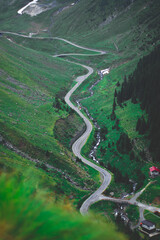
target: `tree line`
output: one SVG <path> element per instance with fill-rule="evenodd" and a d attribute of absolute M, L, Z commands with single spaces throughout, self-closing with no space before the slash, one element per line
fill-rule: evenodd
<path fill-rule="evenodd" d="M 150 54 L 142 58 L 139 62 L 135 71 L 134 71 L 127 79 L 125 75 L 120 91 L 115 91 L 115 95 L 117 99 L 117 104 L 121 106 L 127 100 L 131 99 L 132 103 L 137 103 L 137 101 L 141 103 L 142 110 L 145 110 L 148 115 L 148 121 L 145 120 L 144 116 L 138 119 L 136 129 L 140 134 L 145 134 L 147 131 L 150 142 L 149 150 L 152 152 L 154 161 L 158 161 L 160 158 L 160 113 L 159 109 L 160 103 L 160 69 L 159 65 L 160 61 L 160 45 L 158 45 Z"/>

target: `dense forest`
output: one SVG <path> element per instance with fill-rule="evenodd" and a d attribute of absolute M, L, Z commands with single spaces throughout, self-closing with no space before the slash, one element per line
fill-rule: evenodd
<path fill-rule="evenodd" d="M 150 142 L 149 150 L 152 152 L 154 161 L 158 161 L 160 158 L 160 130 L 159 126 L 160 122 L 160 113 L 159 109 L 160 103 L 160 69 L 159 65 L 160 59 L 160 44 L 148 55 L 142 58 L 139 62 L 136 69 L 133 74 L 128 77 L 128 80 L 125 76 L 120 90 L 117 94 L 117 103 L 121 106 L 123 102 L 128 101 L 126 100 L 132 99 L 133 104 L 138 102 L 136 101 L 140 101 L 142 110 L 145 110 L 148 115 L 147 123 L 143 116 L 137 120 L 137 125 L 136 130 L 141 134 L 149 133 L 148 135 Z"/>

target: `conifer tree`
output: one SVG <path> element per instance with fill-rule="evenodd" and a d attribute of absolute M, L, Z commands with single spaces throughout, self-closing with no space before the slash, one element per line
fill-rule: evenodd
<path fill-rule="evenodd" d="M 115 88 L 114 97 L 117 97 L 117 90 Z"/>

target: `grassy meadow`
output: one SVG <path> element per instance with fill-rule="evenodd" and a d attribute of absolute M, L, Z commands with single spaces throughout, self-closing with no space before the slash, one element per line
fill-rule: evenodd
<path fill-rule="evenodd" d="M 4 34 L 9 38 L 16 44 L 21 46 L 35 50 L 39 52 L 46 53 L 50 55 L 62 54 L 71 53 L 90 54 L 96 55 L 95 54 L 97 53 L 91 51 L 78 48 L 67 43 L 61 40 L 53 39 L 46 37 L 46 39 L 36 39 L 36 35 L 34 38 L 34 36 L 30 38 L 25 38 L 20 36 L 16 36 L 11 33 L 7 33 L 9 34 Z"/>
<path fill-rule="evenodd" d="M 35 182 L 30 175 L 27 181 L 20 175 L 14 176 L 10 173 L 0 175 L 0 184 L 4 186 L 0 190 L 1 199 L 0 210 L 0 235 L 2 240 L 15 239 L 47 239 L 96 239 L 108 239 L 112 240 L 114 239 L 123 240 L 127 239 L 124 235 L 118 232 L 115 232 L 115 226 L 112 224 L 99 217 L 93 220 L 94 216 L 86 217 L 82 217 L 79 213 L 75 212 L 71 204 L 67 199 L 62 199 L 57 202 L 54 194 L 48 192 L 43 189 L 37 189 Z M 96 228 L 98 223 L 98 229 Z M 38 183 L 39 179 L 37 179 Z"/>
<path fill-rule="evenodd" d="M 135 1 L 135 3 L 127 10 L 129 11 L 122 12 L 108 24 L 107 23 L 97 27 L 96 30 L 91 30 L 87 33 L 83 27 L 83 21 L 80 27 L 81 29 L 81 38 L 77 38 L 77 41 L 81 41 L 85 45 L 91 46 L 95 48 L 99 48 L 107 51 L 107 54 L 103 56 L 91 59 L 82 57 L 76 57 L 82 61 L 87 61 L 97 70 L 98 70 L 110 67 L 110 73 L 103 78 L 93 89 L 94 94 L 91 98 L 81 101 L 83 105 L 87 107 L 93 118 L 97 120 L 101 128 L 106 127 L 109 133 L 105 135 L 105 140 L 102 140 L 98 148 L 97 155 L 97 159 L 107 168 L 109 163 L 117 169 L 119 169 L 123 176 L 128 175 L 131 180 L 141 183 L 140 177 L 141 173 L 145 175 L 144 186 L 148 181 L 148 171 L 150 166 L 155 163 L 152 162 L 151 157 L 147 148 L 149 144 L 147 139 L 147 135 L 139 135 L 136 131 L 136 125 L 138 118 L 144 115 L 147 120 L 147 114 L 140 108 L 140 103 L 134 104 L 130 101 L 127 102 L 120 107 L 116 101 L 115 113 L 116 117 L 115 121 L 111 119 L 115 88 L 117 92 L 120 90 L 123 79 L 134 71 L 140 58 L 148 53 L 152 50 L 154 45 L 159 43 L 158 40 L 159 33 L 158 26 L 156 23 L 158 16 L 159 2 L 155 0 L 155 4 L 148 4 L 144 1 Z M 116 144 L 122 133 L 126 133 L 129 137 L 132 143 L 132 151 L 134 154 L 133 160 L 130 154 L 122 154 L 118 152 Z M 79 89 L 79 96 L 76 92 L 74 97 L 84 97 L 88 95 L 88 87 L 100 77 L 95 73 L 89 79 L 88 81 L 83 83 Z M 72 37 L 76 40 L 77 31 L 79 30 L 74 29 Z M 88 155 L 90 150 L 89 147 L 85 146 L 86 151 L 86 155 Z M 91 145 L 94 140 L 94 135 L 93 135 L 88 146 Z M 95 28 L 96 24 L 93 20 L 90 24 Z M 122 185 L 127 191 L 127 188 L 122 182 L 119 186 Z M 116 122 L 118 119 L 118 129 L 116 129 Z M 113 189 L 117 195 L 116 185 Z M 97 8 L 96 13 L 97 15 L 99 10 Z M 155 23 L 154 27 L 151 26 Z M 61 18 L 63 19 L 64 14 Z"/>
<path fill-rule="evenodd" d="M 91 206 L 91 211 L 99 213 L 104 217 L 110 221 L 113 222 L 115 222 L 116 219 L 114 215 L 114 209 L 118 208 L 120 207 L 116 204 L 112 202 L 108 201 L 101 201 L 96 203 Z M 127 216 L 133 224 L 137 224 L 138 223 L 139 215 L 139 211 L 138 207 L 130 205 L 126 205 L 128 206 L 124 206 L 125 211 Z"/>
<path fill-rule="evenodd" d="M 0 13 L 1 30 L 27 34 L 33 32 L 41 36 L 62 37 L 89 48 L 104 50 L 108 54 L 101 56 L 94 56 L 93 52 L 76 48 L 61 41 L 55 40 L 38 40 L 18 37 L 9 34 L 0 36 L 0 135 L 3 139 L 0 149 L 0 182 L 5 187 L 0 189 L 0 195 L 3 196 L 0 206 L 0 233 L 2 240 L 17 239 L 126 239 L 121 234 L 117 236 L 113 226 L 98 219 L 91 223 L 92 215 L 83 219 L 73 209 L 79 208 L 83 201 L 100 185 L 100 176 L 96 171 L 76 161 L 71 151 L 71 141 L 84 127 L 83 121 L 74 113 L 70 110 L 63 100 L 66 93 L 75 84 L 74 78 L 87 72 L 84 69 L 66 61 L 62 58 L 53 58 L 51 55 L 65 53 L 92 53 L 93 57 L 83 56 L 70 57 L 66 59 L 92 66 L 95 70 L 93 75 L 88 78 L 74 94 L 73 98 L 88 96 L 88 89 L 99 77 L 96 71 L 102 69 L 110 67 L 110 73 L 103 78 L 94 88 L 94 96 L 86 100 L 82 100 L 82 104 L 87 107 L 93 118 L 96 119 L 101 128 L 106 127 L 108 132 L 101 142 L 97 151 L 97 158 L 102 166 L 107 168 L 109 164 L 120 171 L 123 177 L 127 176 L 134 181 L 142 185 L 146 185 L 148 181 L 148 171 L 153 163 L 149 153 L 147 135 L 139 135 L 136 131 L 136 125 L 138 118 L 144 115 L 147 120 L 147 115 L 141 108 L 139 103 L 134 104 L 129 100 L 121 106 L 116 103 L 115 111 L 116 119 L 111 119 L 115 89 L 119 91 L 125 75 L 133 73 L 140 58 L 150 52 L 159 42 L 159 1 L 150 2 L 138 0 L 131 5 L 122 7 L 118 5 L 115 12 L 115 1 L 110 1 L 110 4 L 103 7 L 103 1 L 82 0 L 76 5 L 56 14 L 64 2 L 59 0 L 57 7 L 32 18 L 25 14 L 21 16 L 17 14 L 17 10 L 24 6 L 28 1 L 17 1 L 9 5 L 10 1 L 2 0 L 2 7 Z M 91 210 L 106 216 L 109 221 L 114 221 L 113 210 L 116 207 L 114 203 L 104 202 L 98 202 L 92 206 Z M 159 205 L 159 197 L 156 193 L 159 189 L 159 180 L 154 184 L 149 186 L 139 200 Z M 127 134 L 131 140 L 134 157 L 129 153 L 123 154 L 117 151 L 117 142 L 123 133 Z M 105 193 L 107 195 L 114 191 L 114 196 L 119 197 L 123 191 L 130 191 L 130 186 L 121 180 L 117 182 L 116 178 L 112 178 L 112 182 L 109 188 Z M 40 163 L 35 163 L 7 148 L 5 142 L 9 142 L 14 146 L 34 159 L 38 159 Z M 81 152 L 87 157 L 94 142 L 95 129 Z M 138 217 L 138 210 L 134 207 L 128 207 L 127 212 L 131 221 L 135 222 Z M 46 164 L 51 164 L 55 169 L 46 168 Z M 141 183 L 140 175 L 145 177 Z M 119 128 L 115 128 L 117 119 Z M 151 218 L 150 213 L 145 215 Z M 67 1 L 65 6 L 72 1 Z"/>
<path fill-rule="evenodd" d="M 144 215 L 146 220 L 153 222 L 156 224 L 156 228 L 158 228 L 159 230 L 160 226 L 160 217 L 157 215 L 149 211 L 145 210 Z"/>
<path fill-rule="evenodd" d="M 144 191 L 142 195 L 138 198 L 138 200 L 149 204 L 152 204 L 158 207 L 160 206 L 160 197 L 159 193 L 160 187 L 160 179 L 159 177 L 155 179 L 153 179 L 153 183 L 147 187 L 146 191 Z"/>
<path fill-rule="evenodd" d="M 66 93 L 74 83 L 75 76 L 85 73 L 84 69 L 76 65 L 66 62 L 62 59 L 57 59 L 53 58 L 46 53 L 42 53 L 29 48 L 20 46 L 10 42 L 5 36 L 0 38 L 0 44 L 1 48 L 0 59 L 1 68 L 0 77 L 1 93 L 0 114 L 1 118 L 0 122 L 1 134 L 5 140 L 10 142 L 21 151 L 26 153 L 31 157 L 39 160 L 43 164 L 48 163 L 56 168 L 69 175 L 71 179 L 67 181 L 63 175 L 56 172 L 56 176 L 52 174 L 53 179 L 62 184 L 63 191 L 69 196 L 74 191 L 83 196 L 89 192 L 82 189 L 88 189 L 88 183 L 91 183 L 91 190 L 98 186 L 99 182 L 95 183 L 90 177 L 91 175 L 95 176 L 96 172 L 75 162 L 73 154 L 71 153 L 70 144 L 71 139 L 78 133 L 77 122 L 80 129 L 83 127 L 83 122 L 77 115 L 70 112 L 63 99 Z M 65 129 L 66 135 L 63 140 L 59 137 L 55 138 L 56 127 L 60 121 L 71 118 L 74 123 L 72 129 Z M 55 99 L 56 95 L 61 106 L 60 110 L 55 104 Z M 2 158 L 3 164 L 7 165 L 10 158 L 6 161 Z M 12 169 L 17 165 L 12 163 Z M 2 149 L 2 153 L 6 152 Z M 75 198 L 79 198 L 78 194 Z"/>

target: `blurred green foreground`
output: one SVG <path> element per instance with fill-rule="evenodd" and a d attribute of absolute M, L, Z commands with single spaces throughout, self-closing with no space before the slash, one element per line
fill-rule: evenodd
<path fill-rule="evenodd" d="M 83 217 L 73 209 L 71 203 L 67 200 L 54 200 L 56 198 L 42 189 L 36 189 L 35 182 L 33 183 L 31 174 L 26 177 L 25 178 L 16 174 L 1 174 L 0 179 L 0 240 L 8 240 L 12 239 L 17 240 L 30 240 L 67 239 L 88 239 L 86 240 L 92 239 L 125 240 L 126 238 L 115 230 L 115 228 L 112 224 L 105 222 L 99 217 L 91 215 L 86 217 Z"/>

